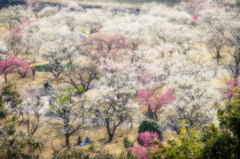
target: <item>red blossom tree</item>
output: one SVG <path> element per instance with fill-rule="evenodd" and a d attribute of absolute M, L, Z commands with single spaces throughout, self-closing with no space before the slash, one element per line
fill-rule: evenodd
<path fill-rule="evenodd" d="M 15 63 L 17 71 L 21 76 L 23 79 L 25 77 L 27 73 L 32 71 L 32 68 L 30 68 L 28 63 L 27 62 L 16 58 L 15 61 L 16 59 L 16 63 Z"/>
<path fill-rule="evenodd" d="M 26 61 L 23 61 L 19 59 L 16 57 L 9 57 L 5 60 L 0 60 L 0 74 L 3 74 L 5 79 L 5 83 L 7 83 L 7 74 L 18 72 L 22 77 L 26 77 L 25 76 L 28 71 L 31 71 L 31 69 Z"/>
<path fill-rule="evenodd" d="M 16 72 L 15 57 L 8 57 L 7 60 L 0 60 L 0 74 L 4 74 L 5 82 L 6 84 L 7 82 L 7 74 L 9 74 L 15 72 Z"/>

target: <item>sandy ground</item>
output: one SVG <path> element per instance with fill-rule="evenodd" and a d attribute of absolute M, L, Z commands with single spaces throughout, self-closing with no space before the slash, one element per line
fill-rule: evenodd
<path fill-rule="evenodd" d="M 108 135 L 105 127 L 101 126 L 102 127 L 95 127 L 87 128 L 84 130 L 80 130 L 73 134 L 70 138 L 70 143 L 74 145 L 75 145 L 79 136 L 81 136 L 83 140 L 88 136 L 93 142 L 94 146 L 95 145 L 96 149 L 101 150 L 105 149 L 110 151 L 112 153 L 119 154 L 125 149 L 123 145 L 123 140 L 124 136 L 128 136 L 131 141 L 134 141 L 134 145 L 138 145 L 135 137 L 136 137 L 138 129 L 139 128 L 122 127 L 118 127 L 116 131 L 112 142 L 108 143 Z M 43 155 L 41 156 L 44 158 L 50 158 L 53 152 L 53 147 L 58 148 L 64 148 L 65 144 L 65 136 L 60 133 L 60 136 L 59 133 L 60 131 L 57 129 L 53 129 L 49 126 L 42 126 L 37 131 L 35 135 L 33 136 L 39 136 L 43 141 L 48 140 L 46 143 Z M 84 146 L 81 147 L 79 146 L 76 147 L 87 149 L 90 145 L 91 144 Z M 45 120 L 47 119 L 42 119 Z"/>

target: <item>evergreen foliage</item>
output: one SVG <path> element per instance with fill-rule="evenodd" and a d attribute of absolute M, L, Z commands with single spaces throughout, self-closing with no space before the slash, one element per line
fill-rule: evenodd
<path fill-rule="evenodd" d="M 147 131 L 152 132 L 156 132 L 158 135 L 160 140 L 162 140 L 162 131 L 160 125 L 156 124 L 158 123 L 153 120 L 149 119 L 145 119 L 140 125 L 139 128 L 138 133 L 141 133 Z M 137 139 L 138 143 L 143 146 L 143 144 L 139 139 L 138 137 Z"/>
<path fill-rule="evenodd" d="M 133 142 L 130 141 L 128 137 L 129 136 L 125 136 L 123 139 L 123 143 L 125 148 L 133 147 Z"/>

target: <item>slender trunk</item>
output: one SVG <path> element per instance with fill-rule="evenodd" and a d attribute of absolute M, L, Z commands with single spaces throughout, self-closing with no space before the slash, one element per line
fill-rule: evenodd
<path fill-rule="evenodd" d="M 158 119 L 156 112 L 154 114 L 155 116 L 155 120 L 157 123 Z"/>
<path fill-rule="evenodd" d="M 7 82 L 7 74 L 4 75 L 5 81 L 6 84 Z"/>
<path fill-rule="evenodd" d="M 240 59 L 240 55 L 239 54 L 235 61 L 236 64 L 236 68 L 234 78 L 235 80 L 234 87 L 238 86 L 238 82 L 239 70 Z"/>
<path fill-rule="evenodd" d="M 82 124 L 84 124 L 84 112 L 82 112 Z"/>
<path fill-rule="evenodd" d="M 106 118 L 105 120 L 107 125 L 106 128 L 107 128 L 107 132 L 109 136 L 109 142 L 111 142 L 113 137 L 113 133 L 112 135 L 110 131 L 109 119 Z"/>
<path fill-rule="evenodd" d="M 69 144 L 69 141 L 70 135 L 68 134 L 65 135 L 66 139 L 66 146 L 70 145 Z"/>
<path fill-rule="evenodd" d="M 30 133 L 30 123 L 29 119 L 30 121 L 29 116 L 27 122 L 28 135 L 29 137 Z"/>
<path fill-rule="evenodd" d="M 217 65 L 215 70 L 214 77 L 216 77 L 218 69 L 218 67 L 219 59 L 217 57 Z"/>

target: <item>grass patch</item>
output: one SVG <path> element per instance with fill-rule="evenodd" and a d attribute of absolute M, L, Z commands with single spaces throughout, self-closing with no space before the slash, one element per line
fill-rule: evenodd
<path fill-rule="evenodd" d="M 76 91 L 76 88 L 74 87 L 66 87 L 68 88 L 64 88 L 58 89 L 61 91 Z M 84 93 L 84 88 L 81 86 L 79 86 L 77 87 L 80 92 L 83 93 Z"/>
<path fill-rule="evenodd" d="M 36 70 L 34 71 L 45 72 L 49 72 L 50 70 L 50 65 L 48 64 L 44 65 L 39 65 L 32 67 Z"/>

